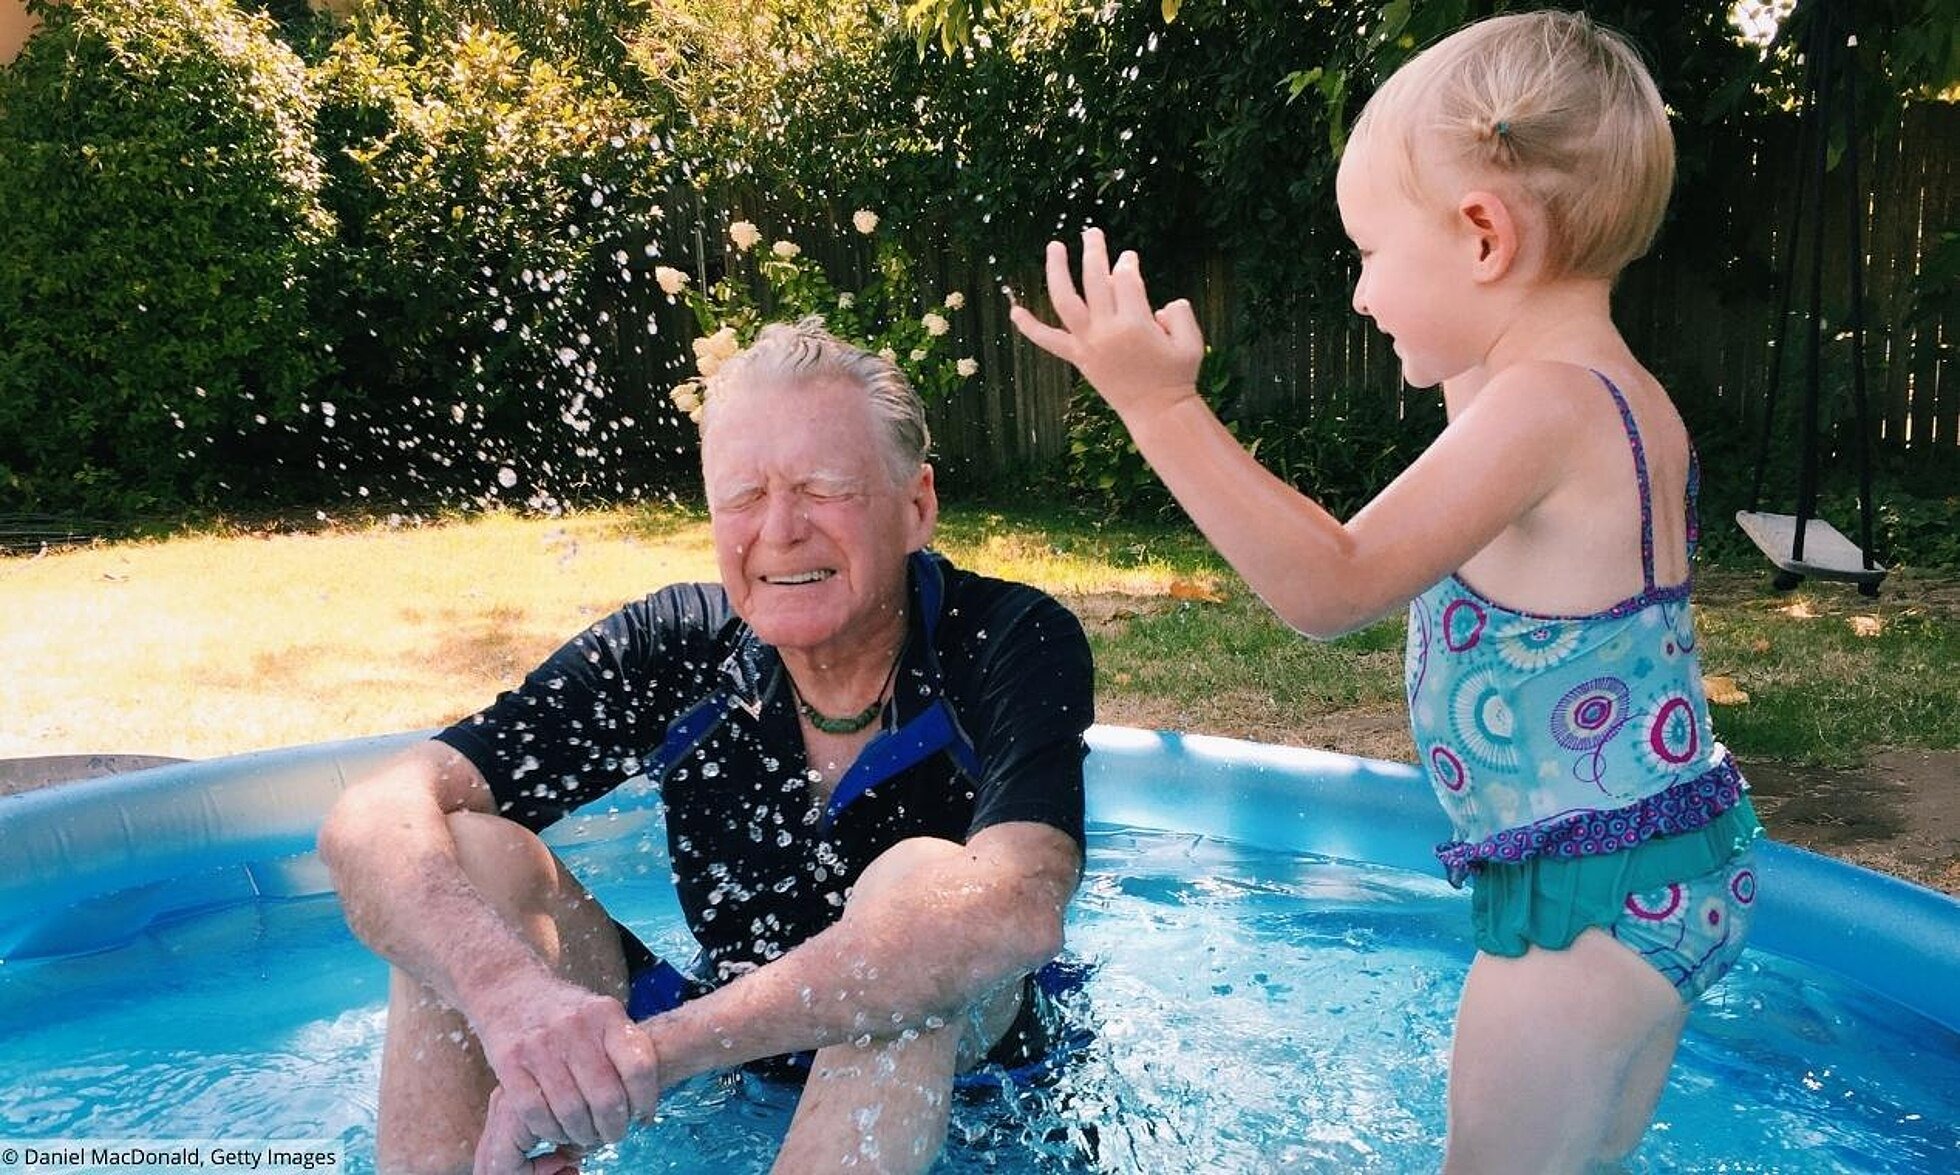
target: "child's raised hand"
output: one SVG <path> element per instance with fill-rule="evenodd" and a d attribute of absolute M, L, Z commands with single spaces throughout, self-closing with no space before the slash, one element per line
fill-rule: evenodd
<path fill-rule="evenodd" d="M 1084 233 L 1081 290 L 1070 275 L 1066 246 L 1051 241 L 1046 254 L 1047 291 L 1062 326 L 1044 324 L 1023 306 L 1013 306 L 1010 320 L 1032 343 L 1071 364 L 1123 417 L 1147 413 L 1196 395 L 1196 380 L 1204 352 L 1203 336 L 1189 302 L 1179 299 L 1153 312 L 1135 253 L 1127 250 L 1111 266 L 1102 230 L 1093 228 Z"/>

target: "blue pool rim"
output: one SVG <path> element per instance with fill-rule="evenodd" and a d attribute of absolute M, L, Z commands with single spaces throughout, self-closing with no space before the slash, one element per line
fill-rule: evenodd
<path fill-rule="evenodd" d="M 348 783 L 429 732 L 406 732 L 186 762 L 0 798 L 0 963 L 106 949 L 160 922 L 226 903 L 327 893 L 331 885 L 312 851 L 321 816 Z M 1412 765 L 1219 737 L 1101 725 L 1091 729 L 1088 792 L 1090 821 L 1203 835 L 1255 847 L 1382 865 L 1439 877 L 1432 849 L 1449 831 L 1421 773 Z M 1940 893 L 1771 840 L 1760 847 L 1759 905 L 1751 946 L 1840 977 L 1960 1034 L 1960 902 Z M 594 806 L 623 811 L 653 808 L 651 789 L 625 788 Z"/>

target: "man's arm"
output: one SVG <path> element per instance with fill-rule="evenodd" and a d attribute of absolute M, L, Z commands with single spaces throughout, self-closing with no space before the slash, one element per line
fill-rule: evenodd
<path fill-rule="evenodd" d="M 376 952 L 433 988 L 449 1005 L 469 1014 L 485 995 L 512 978 L 542 970 L 541 961 L 470 884 L 463 871 L 447 817 L 463 810 L 494 815 L 494 800 L 480 772 L 467 758 L 443 743 L 432 741 L 413 746 L 349 788 L 330 810 L 319 833 L 319 852 L 331 873 L 351 929 Z"/>
<path fill-rule="evenodd" d="M 773 962 L 644 1025 L 654 1041 L 665 1081 L 777 1054 L 814 1049 L 865 1036 L 890 1037 L 909 1029 L 938 1027 L 981 998 L 1055 958 L 1063 944 L 1063 913 L 1080 879 L 1081 853 L 1072 837 L 1048 825 L 1016 821 L 985 828 L 964 845 L 931 838 L 905 840 L 875 859 L 855 884 L 839 921 Z"/>
<path fill-rule="evenodd" d="M 620 1137 L 631 1113 L 651 1111 L 658 1088 L 652 1051 L 627 1019 L 620 1003 L 564 980 L 467 876 L 450 820 L 460 814 L 496 820 L 490 789 L 475 765 L 451 747 L 434 741 L 413 747 L 349 789 L 329 812 L 320 834 L 320 851 L 333 876 L 351 928 L 369 946 L 465 1016 L 522 1120 L 538 1134 L 591 1146 Z"/>

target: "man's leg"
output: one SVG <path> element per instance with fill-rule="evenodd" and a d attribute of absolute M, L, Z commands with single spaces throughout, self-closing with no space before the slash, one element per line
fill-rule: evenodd
<path fill-rule="evenodd" d="M 391 974 L 387 1032 L 383 1050 L 376 1165 L 381 1173 L 469 1171 L 489 1096 L 496 1082 L 465 1019 L 415 978 L 395 969 Z M 464 872 L 479 891 L 565 977 L 593 990 L 624 999 L 625 965 L 617 929 L 603 909 L 534 835 L 508 820 L 466 811 L 448 817 Z"/>
<path fill-rule="evenodd" d="M 817 1052 L 789 1131 L 773 1170 L 786 1173 L 842 1171 L 888 1173 L 922 1172 L 931 1166 L 945 1141 L 955 1074 L 980 1061 L 1015 1021 L 1021 1006 L 1024 984 L 1016 981 L 974 1014 L 962 1016 L 942 1027 L 835 1045 Z"/>
<path fill-rule="evenodd" d="M 944 1023 L 884 1036 L 872 1034 L 818 1051 L 774 1170 L 792 1175 L 842 1170 L 885 1173 L 920 1172 L 930 1167 L 945 1141 L 954 1074 L 980 1061 L 1012 1026 L 1020 1011 L 1025 984 L 1018 977 L 974 1007 Z M 875 877 L 868 873 L 853 890 L 850 902 L 866 900 L 884 888 L 905 885 L 906 863 L 924 863 L 935 855 L 965 851 L 958 844 L 920 839 L 906 843 L 899 851 L 910 855 L 903 860 L 882 858 Z"/>

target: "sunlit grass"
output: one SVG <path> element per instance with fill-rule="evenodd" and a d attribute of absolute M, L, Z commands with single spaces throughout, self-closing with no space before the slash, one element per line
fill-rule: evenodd
<path fill-rule="evenodd" d="M 329 526 L 312 533 L 203 533 L 0 560 L 0 757 L 84 753 L 138 753 L 196 757 L 438 725 L 481 706 L 585 623 L 665 583 L 716 576 L 706 517 L 699 509 L 612 510 L 546 520 L 499 514 L 422 526 Z M 1034 583 L 1057 594 L 1083 618 L 1098 659 L 1098 713 L 1102 721 L 1249 737 L 1400 758 L 1411 754 L 1403 711 L 1399 617 L 1328 644 L 1290 633 L 1190 530 L 1100 523 L 1060 509 L 948 508 L 937 545 L 965 567 Z M 1706 571 L 1700 616 L 1706 671 L 1730 677 L 1749 701 L 1716 708 L 1717 734 L 1741 755 L 1837 764 L 1856 762 L 1873 747 L 1960 747 L 1960 595 L 1951 584 L 1895 578 L 1876 602 L 1838 585 L 1808 585 L 1787 597 L 1768 590 L 1766 567 Z"/>
<path fill-rule="evenodd" d="M 0 755 L 129 752 L 199 757 L 241 750 L 428 726 L 468 712 L 508 685 L 585 622 L 667 581 L 714 577 L 704 524 L 655 542 L 635 537 L 615 514 L 544 520 L 499 515 L 427 528 L 375 528 L 252 537 L 195 536 L 77 550 L 0 563 L 0 661 L 11 668 L 0 680 Z"/>
<path fill-rule="evenodd" d="M 1717 733 L 1740 753 L 1800 762 L 1842 766 L 1861 762 L 1870 748 L 1887 746 L 1938 749 L 1960 747 L 1960 627 L 1951 603 L 1944 608 L 1921 597 L 1927 586 L 1908 579 L 1889 581 L 1877 600 L 1865 599 L 1843 585 L 1808 583 L 1790 594 L 1732 592 L 1698 611 L 1707 671 L 1731 677 L 1749 697 L 1748 703 L 1716 708 Z"/>

